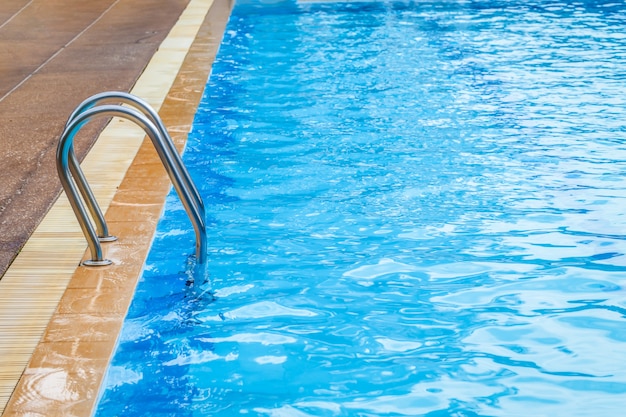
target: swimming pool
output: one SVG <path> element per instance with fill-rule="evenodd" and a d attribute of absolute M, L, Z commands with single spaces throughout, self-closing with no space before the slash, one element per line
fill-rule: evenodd
<path fill-rule="evenodd" d="M 324 3 L 239 3 L 234 9 L 186 149 L 185 160 L 205 199 L 210 233 L 208 272 L 193 271 L 193 259 L 180 261 L 193 252 L 193 232 L 177 199 L 171 195 L 109 371 L 96 415 L 207 415 L 318 416 L 446 415 L 473 416 L 574 415 L 620 414 L 626 389 L 623 341 L 625 259 L 623 202 L 626 153 L 622 88 L 626 75 L 626 6 L 608 3 L 484 2 Z"/>

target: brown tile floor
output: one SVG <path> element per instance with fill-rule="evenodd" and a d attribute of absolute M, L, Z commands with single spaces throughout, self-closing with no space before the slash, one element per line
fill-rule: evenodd
<path fill-rule="evenodd" d="M 18 258 L 28 257 L 27 264 L 36 264 L 19 271 L 12 267 L 5 277 L 13 282 L 0 282 L 18 289 L 11 298 L 0 293 L 0 312 L 4 309 L 5 327 L 0 316 L 0 329 L 10 329 L 14 334 L 0 334 L 1 367 L 23 369 L 20 357 L 32 351 L 28 344 L 40 340 L 21 378 L 2 415 L 86 416 L 90 414 L 104 373 L 145 258 L 169 184 L 152 148 L 145 142 L 116 193 L 106 214 L 110 229 L 119 237 L 119 241 L 109 246 L 104 254 L 115 262 L 113 266 L 101 268 L 76 268 L 77 260 L 58 260 L 48 267 L 36 265 L 38 250 L 34 242 Z M 215 0 L 190 47 L 184 50 L 186 56 L 171 88 L 160 108 L 160 113 L 166 126 L 172 126 L 170 133 L 179 146 L 183 145 L 223 31 L 230 9 L 229 0 Z M 108 18 L 109 24 L 130 25 L 139 10 L 168 2 L 149 0 L 128 1 L 96 0 L 90 2 L 58 0 L 74 7 L 79 17 L 90 16 L 92 29 Z M 42 13 L 52 13 L 45 1 L 5 0 L 0 4 L 0 33 L 33 6 Z M 42 139 L 58 134 L 65 118 L 77 103 L 93 92 L 109 89 L 130 89 L 117 86 L 99 86 L 95 91 L 77 90 L 71 104 L 66 114 L 47 125 L 47 119 L 31 119 L 32 130 L 44 132 Z M 27 176 L 21 178 L 16 174 L 7 179 L 7 184 L 21 184 L 24 193 L 0 198 L 2 227 L 19 219 L 8 216 L 24 194 L 34 193 L 31 183 L 41 181 Z M 39 226 L 36 238 L 52 238 L 53 244 L 68 247 L 76 244 L 83 251 L 86 245 L 80 235 L 70 230 L 65 237 L 56 238 L 50 229 L 65 229 L 65 222 L 73 223 L 76 219 L 61 219 L 51 226 Z M 21 277 L 30 279 L 31 293 L 45 292 L 56 286 L 64 293 L 58 307 L 55 301 L 29 304 L 28 296 L 20 294 L 19 283 Z M 44 70 L 24 58 L 33 76 L 0 101 L 0 126 L 5 115 L 3 105 L 17 100 L 15 95 Z M 8 322 L 23 315 L 41 319 L 49 319 L 48 312 L 51 307 L 56 310 L 42 336 L 37 325 L 13 326 Z M 33 148 L 23 149 L 11 140 L 23 160 L 32 161 L 32 154 L 43 148 L 39 161 L 43 164 L 54 145 L 54 137 L 46 143 Z M 70 85 L 68 78 L 81 77 L 81 69 L 77 67 L 64 76 L 59 73 L 48 75 L 59 80 L 59 84 Z M 44 213 L 50 204 L 50 197 L 39 195 L 29 199 Z M 50 270 L 72 271 L 69 283 L 61 284 Z M 47 175 L 48 185 L 55 174 L 37 164 L 26 171 L 31 173 L 41 170 Z M 27 216 L 32 226 L 42 214 L 35 210 L 35 214 L 22 210 L 20 215 Z M 56 45 L 63 44 L 58 57 L 71 47 L 66 33 Z M 91 128 L 87 136 L 91 141 L 102 126 Z M 188 9 L 196 3 L 211 4 L 211 0 L 190 0 Z M 88 61 L 98 58 L 77 52 L 77 56 Z M 173 1 L 164 8 L 174 5 L 186 5 L 187 1 Z M 86 69 L 86 78 L 93 80 L 95 75 Z M 0 130 L 0 140 L 5 141 L 5 130 Z M 0 68 L 4 71 L 4 61 L 0 56 Z M 152 13 L 153 19 L 165 12 Z M 22 230 L 13 236 L 30 232 Z M 53 57 L 43 68 L 58 58 Z M 10 247 L 8 251 L 12 259 L 14 255 Z M 177 9 L 176 20 L 182 11 Z M 42 17 L 34 13 L 31 18 Z"/>
<path fill-rule="evenodd" d="M 0 5 L 0 168 L 2 175 L 0 191 L 0 276 L 3 274 L 49 208 L 60 191 L 54 160 L 59 135 L 69 114 L 84 98 L 101 91 L 120 90 L 129 91 L 190 0 L 1 0 Z M 81 159 L 104 124 L 95 123 L 87 128 L 75 145 Z"/>

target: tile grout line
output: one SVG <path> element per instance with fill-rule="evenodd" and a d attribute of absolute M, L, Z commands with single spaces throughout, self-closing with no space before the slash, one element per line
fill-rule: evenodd
<path fill-rule="evenodd" d="M 29 0 L 28 3 L 23 6 L 16 12 L 4 22 L 5 23 L 0 24 L 0 29 L 1 29 L 11 22 L 13 20 L 19 15 L 32 4 L 34 0 Z"/>
<path fill-rule="evenodd" d="M 17 90 L 21 86 L 36 74 L 44 67 L 61 53 L 88 30 L 96 24 L 112 9 L 118 4 L 120 0 L 116 0 L 91 23 L 69 41 L 62 46 L 53 54 L 41 64 L 37 68 L 0 98 L 0 102 Z M 0 28 L 9 22 L 32 3 L 32 0 L 6 22 Z"/>

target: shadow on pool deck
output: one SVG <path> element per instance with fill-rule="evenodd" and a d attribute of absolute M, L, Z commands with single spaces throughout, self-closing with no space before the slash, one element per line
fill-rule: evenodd
<path fill-rule="evenodd" d="M 0 276 L 4 275 L 8 267 L 53 203 L 61 189 L 55 166 L 56 146 L 63 127 L 70 113 L 82 100 L 95 93 L 110 90 L 129 91 L 190 0 L 59 0 L 52 2 L 45 0 L 1 0 L 0 5 L 0 164 L 3 184 L 0 188 Z M 89 124 L 82 132 L 76 143 L 77 154 L 81 160 L 105 124 L 105 120 Z"/>

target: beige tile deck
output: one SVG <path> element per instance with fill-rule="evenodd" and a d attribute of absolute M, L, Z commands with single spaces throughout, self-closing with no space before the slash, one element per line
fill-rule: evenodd
<path fill-rule="evenodd" d="M 95 268 L 77 267 L 80 259 L 85 257 L 86 242 L 66 198 L 62 196 L 50 211 L 0 282 L 0 410 L 3 416 L 90 416 L 98 391 L 141 271 L 169 185 L 165 172 L 155 160 L 154 152 L 144 141 L 144 133 L 129 122 L 114 120 L 106 128 L 82 165 L 109 223 L 109 230 L 120 239 L 104 246 L 105 256 L 114 261 L 112 266 Z M 224 0 L 192 0 L 130 93 L 145 99 L 160 112 L 166 126 L 174 126 L 170 133 L 182 148 L 200 97 L 230 9 L 230 1 Z"/>

